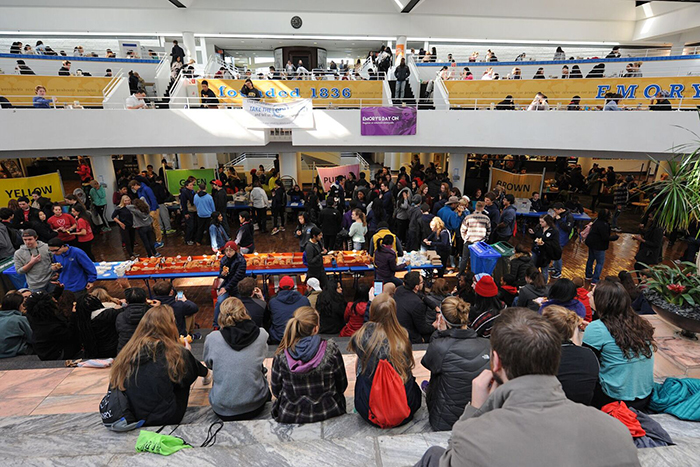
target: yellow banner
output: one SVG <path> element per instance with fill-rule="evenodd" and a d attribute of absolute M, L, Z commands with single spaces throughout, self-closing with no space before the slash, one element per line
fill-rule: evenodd
<path fill-rule="evenodd" d="M 59 106 L 72 105 L 77 101 L 82 105 L 101 105 L 103 100 L 103 90 L 112 78 L 105 77 L 85 77 L 14 75 L 0 75 L 0 95 L 4 96 L 15 106 L 32 106 L 32 100 L 35 93 L 35 87 L 40 84 L 46 88 L 46 98 L 57 97 Z"/>
<path fill-rule="evenodd" d="M 506 194 L 512 194 L 516 198 L 530 198 L 533 192 L 539 192 L 543 178 L 543 174 L 514 174 L 503 170 L 491 168 L 491 180 L 489 190 L 493 190 L 496 186 L 501 186 L 506 190 Z"/>
<path fill-rule="evenodd" d="M 383 85 L 381 81 L 359 81 L 327 80 L 313 81 L 291 80 L 253 80 L 254 86 L 263 93 L 262 98 L 268 102 L 282 102 L 289 99 L 310 98 L 314 100 L 314 106 L 359 106 L 361 102 L 368 106 L 381 106 L 383 97 Z M 242 99 L 240 92 L 245 80 L 207 79 L 209 86 L 221 103 L 240 104 Z M 201 79 L 197 80 L 198 89 L 201 90 Z"/>
<path fill-rule="evenodd" d="M 64 197 L 63 189 L 60 176 L 57 172 L 52 174 L 48 174 L 30 177 L 0 179 L 0 205 L 6 206 L 10 199 L 16 199 L 24 195 L 31 200 L 32 193 L 35 189 L 39 189 L 44 197 L 48 198 L 54 202 L 63 201 Z"/>
<path fill-rule="evenodd" d="M 659 90 L 670 92 L 669 100 L 675 107 L 681 98 L 683 106 L 700 105 L 700 76 L 685 76 L 681 77 L 613 78 L 577 79 L 504 80 L 444 81 L 452 107 L 473 107 L 476 102 L 479 107 L 486 107 L 500 102 L 508 95 L 512 96 L 518 106 L 528 105 L 537 92 L 541 92 L 547 96 L 550 107 L 560 105 L 566 106 L 575 95 L 581 97 L 581 107 L 603 106 L 605 102 L 605 93 L 610 92 L 620 93 L 624 98 L 618 104 L 633 107 L 641 104 L 646 107 Z"/>

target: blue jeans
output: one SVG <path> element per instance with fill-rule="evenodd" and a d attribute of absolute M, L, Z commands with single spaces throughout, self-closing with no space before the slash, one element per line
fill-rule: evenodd
<path fill-rule="evenodd" d="M 400 99 L 404 98 L 405 92 L 406 81 L 402 81 L 397 81 L 396 84 L 396 97 Z"/>
<path fill-rule="evenodd" d="M 585 274 L 586 278 L 591 278 L 593 284 L 598 283 L 602 271 L 605 259 L 605 250 L 595 250 L 589 248 L 589 252 L 588 259 L 586 265 Z M 595 260 L 595 270 L 593 264 Z"/>
<path fill-rule="evenodd" d="M 537 267 L 541 272 L 543 276 L 545 283 L 547 283 L 549 279 L 549 263 L 540 267 L 537 266 L 538 258 L 539 254 L 533 251 L 532 254 L 531 264 Z"/>
<path fill-rule="evenodd" d="M 217 301 L 215 307 L 213 322 L 213 327 L 218 327 L 218 318 L 220 311 L 220 306 L 223 301 L 227 298 L 229 297 L 229 296 L 228 292 L 225 292 L 217 297 Z"/>
<path fill-rule="evenodd" d="M 562 259 L 558 259 L 560 260 L 554 260 L 552 264 L 553 272 L 554 276 L 556 276 L 561 275 L 562 267 L 563 267 L 563 263 Z"/>

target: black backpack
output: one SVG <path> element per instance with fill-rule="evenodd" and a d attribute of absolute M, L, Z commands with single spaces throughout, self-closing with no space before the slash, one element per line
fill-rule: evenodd
<path fill-rule="evenodd" d="M 124 432 L 133 430 L 142 427 L 146 420 L 136 420 L 135 416 L 132 414 L 126 394 L 122 391 L 111 388 L 100 402 L 99 409 L 104 426 L 110 430 L 117 432 Z"/>

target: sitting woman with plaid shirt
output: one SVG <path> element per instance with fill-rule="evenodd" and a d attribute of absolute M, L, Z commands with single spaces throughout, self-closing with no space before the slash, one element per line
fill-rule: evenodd
<path fill-rule="evenodd" d="M 287 324 L 285 332 L 273 361 L 271 379 L 271 391 L 276 398 L 272 410 L 272 415 L 276 422 L 294 424 L 319 422 L 346 413 L 346 402 L 344 394 L 348 384 L 342 355 L 334 341 L 322 339 L 318 334 L 319 328 L 319 314 L 311 307 L 305 306 L 297 309 Z"/>

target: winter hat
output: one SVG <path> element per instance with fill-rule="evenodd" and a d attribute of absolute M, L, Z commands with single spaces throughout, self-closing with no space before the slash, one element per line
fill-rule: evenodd
<path fill-rule="evenodd" d="M 294 280 L 289 276 L 284 276 L 280 279 L 279 284 L 279 288 L 287 290 L 288 289 L 293 289 L 295 286 Z"/>
<path fill-rule="evenodd" d="M 457 196 L 450 196 L 448 201 L 444 204 L 449 205 L 458 204 L 460 200 Z"/>
<path fill-rule="evenodd" d="M 488 298 L 494 297 L 498 295 L 498 288 L 491 276 L 485 276 L 480 279 L 477 283 L 475 289 L 476 294 L 483 297 Z"/>
<path fill-rule="evenodd" d="M 228 241 L 224 246 L 224 250 L 229 248 L 235 250 L 233 251 L 238 251 L 239 248 L 237 244 L 233 241 Z"/>
<path fill-rule="evenodd" d="M 309 278 L 307 281 L 307 286 L 314 290 L 315 291 L 322 291 L 319 280 L 316 278 Z"/>
<path fill-rule="evenodd" d="M 417 205 L 421 204 L 422 200 L 422 196 L 418 194 L 414 194 L 411 199 L 412 204 Z"/>

